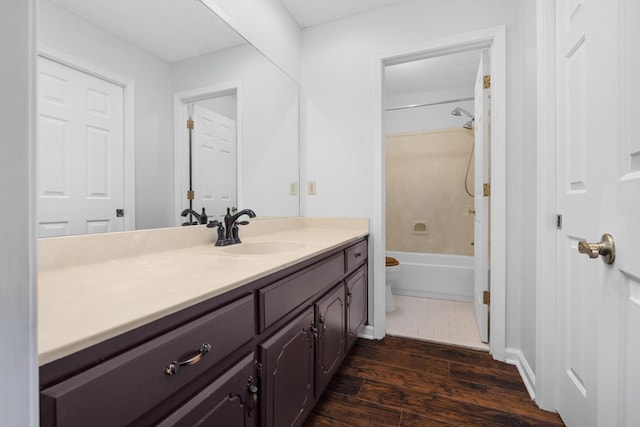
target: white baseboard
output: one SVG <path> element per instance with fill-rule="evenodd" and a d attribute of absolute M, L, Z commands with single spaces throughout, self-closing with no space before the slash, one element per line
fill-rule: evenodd
<path fill-rule="evenodd" d="M 369 325 L 366 325 L 361 331 L 358 335 L 359 338 L 369 339 L 370 340 L 374 340 L 374 331 L 373 326 Z"/>
<path fill-rule="evenodd" d="M 510 348 L 506 348 L 506 363 L 514 365 L 517 367 L 519 373 L 532 400 L 535 400 L 535 375 L 521 350 Z"/>

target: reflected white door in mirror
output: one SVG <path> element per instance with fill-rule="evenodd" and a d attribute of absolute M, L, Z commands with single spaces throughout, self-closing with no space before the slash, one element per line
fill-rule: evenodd
<path fill-rule="evenodd" d="M 125 230 L 121 211 L 124 207 L 123 175 L 124 113 L 123 87 L 65 65 L 40 56 L 38 62 L 38 236 L 46 237 L 107 232 Z"/>
<path fill-rule="evenodd" d="M 236 123 L 234 119 L 218 113 L 214 109 L 219 110 L 214 103 L 210 103 L 206 101 L 196 102 L 194 106 L 193 153 L 193 166 L 192 174 L 194 195 L 193 208 L 198 211 L 204 208 L 208 216 L 219 220 L 224 216 L 227 207 L 237 207 L 236 196 L 237 150 Z M 230 102 L 235 104 L 235 100 L 231 98 Z M 232 115 L 235 116 L 235 107 Z"/>

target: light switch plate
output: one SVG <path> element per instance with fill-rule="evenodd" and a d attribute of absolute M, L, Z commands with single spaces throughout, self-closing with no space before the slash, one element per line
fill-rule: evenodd
<path fill-rule="evenodd" d="M 297 191 L 298 183 L 294 181 L 291 181 L 289 185 L 289 195 L 294 196 L 298 195 L 297 194 Z"/>
<path fill-rule="evenodd" d="M 316 181 L 308 181 L 308 195 L 316 195 Z"/>

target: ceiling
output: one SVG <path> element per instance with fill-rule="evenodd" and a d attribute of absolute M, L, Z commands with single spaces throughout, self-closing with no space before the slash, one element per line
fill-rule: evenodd
<path fill-rule="evenodd" d="M 168 62 L 172 62 L 245 43 L 244 39 L 198 1 L 189 0 L 111 0 L 107 2 L 100 0 L 40 0 L 49 1 L 135 44 Z M 479 57 L 476 51 L 388 66 L 385 71 L 385 94 L 389 96 L 414 92 L 425 92 L 434 90 L 473 85 Z M 409 0 L 280 0 L 297 23 L 304 28 L 403 2 Z"/>
<path fill-rule="evenodd" d="M 418 92 L 427 92 L 445 89 L 460 88 L 473 88 L 476 77 L 480 59 L 480 50 L 469 51 L 388 66 L 385 69 L 385 97 Z M 473 96 L 472 90 L 469 96 Z"/>
<path fill-rule="evenodd" d="M 473 87 L 479 62 L 480 55 L 479 51 L 472 51 L 389 66 L 385 70 L 385 96 L 391 96 L 409 93 L 422 92 L 453 88 L 468 87 Z M 309 27 L 403 2 L 409 0 L 279 0 L 302 29 Z"/>
<path fill-rule="evenodd" d="M 170 63 L 237 45 L 246 44 L 245 40 L 200 2 L 192 0 L 71 0 L 39 0 L 43 2 L 50 2 L 93 23 L 99 27 L 124 39 Z"/>
<path fill-rule="evenodd" d="M 402 2 L 407 0 L 279 0 L 281 2 L 301 28 L 305 28 L 334 20 L 380 8 L 390 5 Z"/>

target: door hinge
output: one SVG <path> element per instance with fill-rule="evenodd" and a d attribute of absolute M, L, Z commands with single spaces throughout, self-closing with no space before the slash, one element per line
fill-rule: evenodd
<path fill-rule="evenodd" d="M 556 227 L 558 230 L 562 230 L 562 223 L 563 217 L 562 219 L 562 214 L 557 214 L 556 217 Z"/>
<path fill-rule="evenodd" d="M 484 183 L 483 186 L 483 194 L 485 197 L 489 197 L 491 192 L 491 187 L 490 183 Z"/>
<path fill-rule="evenodd" d="M 116 209 L 116 217 L 124 217 L 124 209 Z"/>
<path fill-rule="evenodd" d="M 490 305 L 490 291 L 483 291 L 483 304 L 488 305 Z"/>
<path fill-rule="evenodd" d="M 486 89 L 490 88 L 491 86 L 491 79 L 490 75 L 484 75 L 483 78 L 483 88 Z"/>

